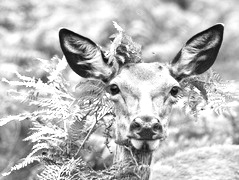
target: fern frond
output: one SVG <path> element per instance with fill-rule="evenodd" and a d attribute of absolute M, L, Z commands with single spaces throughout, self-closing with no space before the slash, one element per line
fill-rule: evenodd
<path fill-rule="evenodd" d="M 71 159 L 68 161 L 67 161 L 62 165 L 46 165 L 43 170 L 38 176 L 39 179 L 44 180 L 57 180 L 61 179 L 68 180 L 75 180 L 79 179 L 86 180 L 85 174 L 87 173 L 83 173 L 90 170 L 87 170 L 87 167 L 80 157 L 76 159 Z"/>
<path fill-rule="evenodd" d="M 48 144 L 49 143 L 38 143 L 34 145 L 31 152 L 27 155 L 26 159 L 29 159 L 30 158 L 37 153 L 39 153 L 39 151 L 42 151 L 50 148 Z"/>
<path fill-rule="evenodd" d="M 124 29 L 121 27 L 120 26 L 117 22 L 113 21 L 113 25 L 118 32 L 124 32 Z"/>
<path fill-rule="evenodd" d="M 22 121 L 28 119 L 30 116 L 31 118 L 31 113 L 21 113 L 23 114 L 15 115 L 10 115 L 4 118 L 1 118 L 0 121 L 0 126 L 2 126 L 12 121 L 18 120 L 16 121 Z"/>
<path fill-rule="evenodd" d="M 209 108 L 214 111 L 218 114 L 220 114 L 231 109 L 231 102 L 235 101 L 239 101 L 239 92 L 233 81 L 225 81 L 221 78 L 219 74 L 211 70 L 210 71 L 201 75 L 194 76 L 189 78 L 185 79 L 181 84 L 184 90 L 184 96 L 187 100 L 183 103 L 184 105 L 184 109 L 187 109 L 188 106 L 190 110 L 190 113 L 195 115 L 196 116 L 199 112 L 199 111 L 203 110 L 208 107 Z M 203 105 L 204 107 L 201 106 Z"/>
<path fill-rule="evenodd" d="M 40 157 L 38 156 L 32 156 L 34 157 L 26 158 L 22 159 L 20 162 L 12 167 L 11 168 L 8 172 L 2 173 L 3 176 L 8 176 L 11 172 L 22 169 L 23 168 L 34 162 L 40 162 Z"/>
<path fill-rule="evenodd" d="M 45 180 L 56 180 L 60 179 L 58 178 L 60 170 L 60 166 L 56 165 L 46 165 L 44 168 L 43 172 L 41 172 L 38 176 L 37 174 L 38 179 Z"/>
<path fill-rule="evenodd" d="M 45 126 L 41 126 L 43 127 L 38 128 L 40 127 L 34 127 L 30 129 L 34 132 L 34 133 L 23 140 L 28 141 L 35 142 L 44 137 L 59 138 L 66 138 L 67 135 L 65 131 L 64 133 L 64 130 L 60 128 L 57 128 L 56 125 L 54 129 L 54 127 Z"/>

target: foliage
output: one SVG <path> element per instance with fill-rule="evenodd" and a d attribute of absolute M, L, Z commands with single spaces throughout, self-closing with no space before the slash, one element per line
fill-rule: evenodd
<path fill-rule="evenodd" d="M 36 79 L 40 79 L 45 83 L 47 82 L 46 73 L 42 70 L 41 65 L 38 61 L 32 61 L 33 58 L 38 57 L 49 59 L 56 53 L 60 58 L 61 54 L 58 41 L 57 31 L 62 27 L 66 27 L 94 40 L 105 47 L 109 46 L 108 45 L 107 37 L 112 34 L 112 27 L 111 22 L 116 21 L 128 28 L 127 32 L 137 42 L 143 45 L 142 52 L 142 59 L 145 61 L 170 61 L 187 39 L 192 35 L 216 23 L 220 22 L 225 24 L 225 35 L 221 49 L 214 67 L 225 79 L 239 79 L 238 73 L 239 39 L 238 33 L 239 25 L 239 4 L 237 0 L 213 0 L 209 1 L 203 0 L 192 1 L 186 0 L 158 0 L 146 1 L 140 0 L 136 1 L 120 0 L 122 1 L 110 0 L 94 0 L 90 1 L 78 0 L 73 0 L 69 1 L 63 0 L 40 1 L 32 0 L 17 1 L 15 0 L 4 0 L 0 2 L 0 42 L 1 46 L 0 53 L 0 78 L 4 77 L 11 81 L 20 81 L 16 77 L 12 70 Z M 201 144 L 206 144 L 228 141 L 233 136 L 238 140 L 234 133 L 239 133 L 239 127 L 232 131 L 232 126 L 237 127 L 238 121 L 238 117 L 226 118 L 222 122 L 222 117 L 210 114 L 204 110 L 197 112 L 199 113 L 192 112 L 193 116 L 203 114 L 204 118 L 199 121 L 193 121 L 182 113 L 176 111 L 175 119 L 171 120 L 170 135 L 167 141 L 167 152 L 173 149 L 175 151 L 183 147 L 188 147 L 192 144 L 198 146 L 199 139 Z M 13 121 L 4 126 L 0 127 L 0 171 L 6 168 L 6 164 L 10 166 L 22 157 L 26 157 L 30 147 L 27 142 L 22 142 L 29 132 L 29 125 L 28 121 L 22 121 L 19 123 Z M 1 118 L 11 114 L 14 120 L 13 114 L 25 112 L 33 112 L 36 106 L 28 106 L 20 101 L 16 101 L 8 96 L 6 92 L 9 88 L 8 83 L 0 83 L 0 110 Z M 21 171 L 14 172 L 3 180 L 27 179 L 32 170 L 29 166 Z M 184 102 L 187 113 L 193 105 L 198 104 L 196 109 L 201 109 L 201 104 L 183 97 L 179 102 Z M 64 73 L 66 80 L 75 83 L 77 78 L 66 70 Z M 35 97 L 34 89 L 28 93 L 21 87 L 17 86 L 21 93 L 26 92 L 25 97 Z M 204 101 L 196 87 L 192 86 L 197 93 L 196 97 L 200 98 Z M 18 93 L 15 88 L 10 94 L 16 97 Z M 232 87 L 229 82 L 227 90 L 223 90 L 224 94 Z M 51 67 L 55 67 L 53 62 Z M 233 86 L 239 84 L 235 82 Z M 230 126 L 230 122 L 235 125 Z M 190 101 L 192 105 L 188 106 Z M 47 60 L 46 63 L 52 62 Z M 32 69 L 31 73 L 28 69 Z"/>
<path fill-rule="evenodd" d="M 69 85 L 64 78 L 62 73 L 65 69 L 67 64 L 66 61 L 55 57 L 50 61 L 39 59 L 44 66 L 43 68 L 48 74 L 46 84 L 39 79 L 25 76 L 15 73 L 20 80 L 14 81 L 2 80 L 18 89 L 9 91 L 10 95 L 22 102 L 27 103 L 36 109 L 32 111 L 13 116 L 9 116 L 0 120 L 0 127 L 14 120 L 22 121 L 29 120 L 32 122 L 31 135 L 26 138 L 25 141 L 30 141 L 33 145 L 32 151 L 22 160 L 3 175 L 9 175 L 13 170 L 18 170 L 34 162 L 39 162 L 37 169 L 37 178 L 42 180 L 55 179 L 116 179 L 123 179 L 122 175 L 126 175 L 137 176 L 137 171 L 143 168 L 136 166 L 136 169 L 130 169 L 132 162 L 128 162 L 128 164 L 114 164 L 111 168 L 96 172 L 92 169 L 83 158 L 82 153 L 90 150 L 87 141 L 92 134 L 98 129 L 104 127 L 106 134 L 106 146 L 111 134 L 111 128 L 114 121 L 114 111 L 112 103 L 109 99 L 104 89 L 105 85 L 103 82 L 92 79 L 83 80 L 76 86 L 77 94 L 77 98 L 70 92 Z M 206 104 L 219 113 L 228 110 L 232 102 L 238 99 L 238 93 L 230 89 L 226 88 L 230 82 L 223 81 L 216 72 L 211 71 L 210 73 L 189 78 L 181 83 L 183 91 L 180 98 L 183 101 L 185 109 L 189 109 L 192 114 L 197 114 Z M 110 50 L 106 52 L 111 62 L 117 61 L 123 64 L 128 63 L 136 63 L 141 62 L 141 48 L 137 43 L 133 42 L 130 36 L 126 35 L 124 31 L 115 23 L 118 34 L 114 35 Z"/>
<path fill-rule="evenodd" d="M 225 113 L 229 113 L 233 110 L 230 109 L 235 107 L 233 103 L 236 101 L 239 101 L 239 93 L 237 89 L 236 85 L 234 81 L 226 81 L 221 78 L 219 74 L 212 70 L 210 70 L 205 73 L 201 75 L 191 77 L 186 79 L 181 82 L 182 90 L 183 88 L 182 96 L 178 97 L 180 98 L 187 97 L 183 99 L 183 107 L 185 111 L 189 111 L 192 115 L 196 116 L 206 109 L 210 109 L 214 111 L 219 115 Z"/>
<path fill-rule="evenodd" d="M 43 69 L 49 74 L 47 78 L 48 82 L 44 83 L 39 79 L 20 75 L 16 73 L 19 79 L 18 81 L 9 81 L 3 78 L 3 81 L 18 88 L 18 91 L 12 90 L 8 93 L 21 102 L 27 103 L 31 106 L 37 107 L 33 112 L 22 113 L 18 115 L 5 117 L 1 119 L 0 124 L 2 126 L 14 120 L 22 121 L 27 119 L 31 121 L 33 127 L 31 128 L 32 134 L 25 139 L 25 141 L 30 141 L 33 145 L 32 151 L 16 165 L 12 167 L 10 171 L 3 174 L 8 176 L 13 170 L 18 170 L 36 161 L 44 165 L 39 167 L 39 179 L 56 179 L 60 177 L 67 179 L 83 179 L 92 178 L 94 173 L 87 164 L 81 157 L 82 151 L 88 150 L 87 143 L 88 138 L 100 127 L 105 126 L 106 139 L 111 137 L 109 128 L 112 124 L 114 116 L 112 103 L 108 98 L 104 88 L 105 84 L 100 81 L 92 79 L 82 80 L 76 87 L 78 99 L 70 93 L 69 86 L 63 77 L 62 72 L 66 67 L 66 61 L 55 58 L 51 59 L 54 64 L 42 59 L 38 59 L 44 65 Z M 133 52 L 127 51 L 129 57 L 134 56 L 136 47 L 130 37 L 127 36 L 120 32 L 113 41 L 111 46 L 116 48 L 112 55 L 109 53 L 111 57 L 123 56 L 123 53 L 119 54 L 121 47 L 131 48 Z M 116 165 L 111 168 L 112 173 L 105 171 L 101 171 L 101 178 L 98 174 L 97 178 L 109 179 L 109 175 L 116 176 L 114 170 L 118 169 Z M 111 120 L 104 118 L 106 116 L 111 116 Z M 119 168 L 122 168 L 120 164 Z M 114 59 L 118 60 L 119 58 Z"/>

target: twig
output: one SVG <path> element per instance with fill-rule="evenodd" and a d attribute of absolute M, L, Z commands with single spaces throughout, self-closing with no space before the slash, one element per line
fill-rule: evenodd
<path fill-rule="evenodd" d="M 130 147 L 124 146 L 126 150 L 127 149 L 129 151 L 132 158 L 136 165 L 137 166 L 139 166 L 135 157 L 134 156 Z"/>
<path fill-rule="evenodd" d="M 85 144 L 87 140 L 88 140 L 90 136 L 93 132 L 98 122 L 98 121 L 102 118 L 98 119 L 98 111 L 100 107 L 99 105 L 98 107 L 95 111 L 95 122 L 94 123 L 87 134 L 79 148 L 77 152 L 76 153 L 75 157 L 77 157 L 79 154 L 81 150 Z M 97 102 L 96 107 L 98 104 Z"/>
<path fill-rule="evenodd" d="M 92 134 L 95 127 L 97 123 L 97 119 L 90 129 L 86 136 L 81 145 L 76 153 L 75 157 L 77 157 L 79 154 L 81 150 L 85 144 L 86 142 L 89 138 L 91 134 Z"/>

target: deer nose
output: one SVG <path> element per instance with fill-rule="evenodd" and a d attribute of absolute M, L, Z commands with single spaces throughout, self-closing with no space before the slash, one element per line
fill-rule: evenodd
<path fill-rule="evenodd" d="M 163 130 L 162 126 L 159 120 L 158 119 L 144 116 L 139 118 L 139 117 L 134 119 L 130 125 L 130 130 L 131 134 L 135 135 L 139 138 L 136 139 L 145 140 L 152 140 L 158 137 L 162 134 Z"/>

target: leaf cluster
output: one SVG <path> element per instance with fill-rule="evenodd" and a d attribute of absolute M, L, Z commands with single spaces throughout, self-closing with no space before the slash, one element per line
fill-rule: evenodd
<path fill-rule="evenodd" d="M 181 82 L 181 85 L 183 90 L 179 98 L 183 103 L 183 108 L 186 112 L 191 114 L 197 117 L 201 113 L 205 110 L 211 109 L 218 114 L 230 113 L 235 106 L 235 102 L 239 102 L 239 94 L 237 86 L 234 81 L 223 80 L 219 74 L 212 70 L 206 71 L 206 73 L 188 78 Z"/>
<path fill-rule="evenodd" d="M 43 180 L 48 179 L 56 179 L 60 178 L 67 179 L 88 179 L 84 177 L 92 171 L 87 163 L 82 159 L 81 154 L 83 150 L 88 150 L 87 140 L 96 129 L 102 126 L 108 127 L 108 122 L 104 122 L 103 117 L 107 115 L 113 115 L 113 108 L 111 103 L 105 93 L 103 84 L 95 80 L 87 80 L 78 84 L 76 88 L 79 98 L 70 93 L 70 87 L 62 75 L 63 70 L 66 68 L 66 61 L 55 57 L 50 61 L 39 59 L 43 63 L 43 68 L 48 74 L 48 83 L 43 83 L 40 79 L 24 76 L 17 73 L 18 81 L 9 81 L 3 78 L 3 81 L 14 87 L 18 90 L 10 90 L 9 94 L 17 100 L 34 107 L 32 112 L 26 112 L 16 115 L 9 116 L 1 119 L 0 124 L 2 126 L 12 121 L 16 121 L 30 120 L 32 124 L 31 133 L 25 140 L 31 142 L 33 145 L 32 151 L 23 159 L 22 159 L 7 172 L 2 175 L 9 175 L 12 171 L 21 169 L 34 162 L 38 162 L 38 178 Z"/>
<path fill-rule="evenodd" d="M 89 151 L 90 149 L 87 143 L 91 135 L 98 129 L 103 127 L 106 138 L 106 146 L 109 146 L 109 140 L 112 136 L 112 132 L 114 120 L 114 107 L 105 90 L 105 84 L 101 81 L 93 79 L 89 79 L 83 80 L 76 86 L 75 95 L 70 91 L 70 86 L 65 79 L 63 75 L 65 69 L 67 65 L 66 61 L 55 57 L 51 61 L 40 59 L 38 60 L 43 64 L 43 68 L 48 74 L 47 79 L 49 80 L 45 83 L 38 79 L 21 75 L 17 73 L 18 81 L 11 81 L 4 79 L 2 80 L 15 88 L 9 91 L 10 95 L 20 101 L 34 108 L 32 111 L 27 112 L 17 115 L 9 116 L 0 120 L 0 127 L 12 121 L 16 121 L 30 120 L 32 123 L 31 134 L 24 140 L 29 141 L 33 144 L 32 150 L 28 155 L 3 175 L 7 175 L 13 171 L 18 170 L 34 162 L 38 162 L 36 178 L 41 180 L 58 179 L 74 180 L 79 179 L 124 179 L 123 175 L 130 176 L 137 176 L 137 172 L 142 171 L 142 167 L 147 172 L 148 167 L 143 167 L 130 161 L 126 164 L 120 163 L 114 164 L 111 168 L 96 172 L 87 163 L 82 155 L 84 151 Z M 232 102 L 239 100 L 238 91 L 232 88 L 233 82 L 227 81 L 223 81 L 217 73 L 212 71 L 202 75 L 188 78 L 181 82 L 181 86 L 183 90 L 178 100 L 183 102 L 184 110 L 196 115 L 207 106 L 219 113 L 226 111 L 232 106 Z M 114 65 L 119 64 L 136 63 L 141 62 L 141 46 L 134 42 L 130 36 L 126 35 L 123 29 L 115 23 L 114 24 L 119 33 L 114 35 L 110 49 L 104 54 L 109 57 L 109 63 Z"/>

